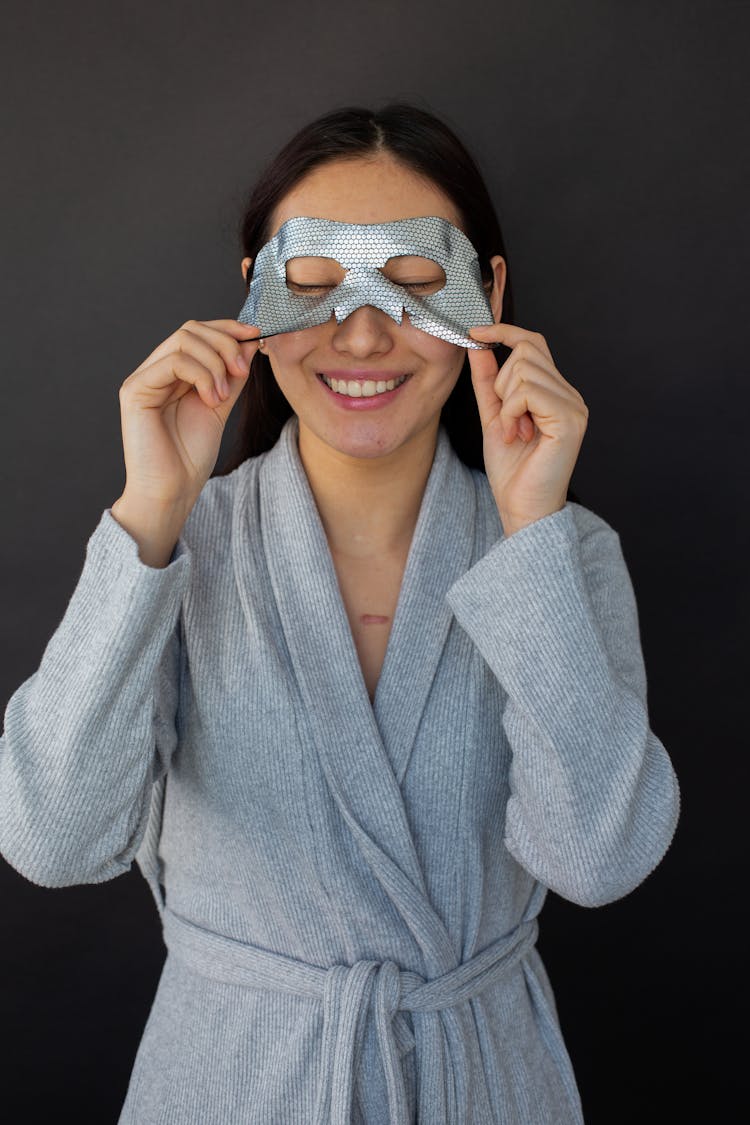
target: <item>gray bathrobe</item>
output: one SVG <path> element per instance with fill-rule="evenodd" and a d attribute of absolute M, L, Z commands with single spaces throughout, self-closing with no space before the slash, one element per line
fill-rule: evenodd
<path fill-rule="evenodd" d="M 162 919 L 167 954 L 118 1125 L 581 1125 L 581 1103 L 548 978 L 534 941 L 547 888 L 583 907 L 603 906 L 632 892 L 665 856 L 679 817 L 679 789 L 670 758 L 649 724 L 636 603 L 618 535 L 602 518 L 575 502 L 505 538 L 487 478 L 459 461 L 442 426 L 416 527 L 374 704 L 370 704 L 322 524 L 300 459 L 294 415 L 272 450 L 207 483 L 165 569 L 143 565 L 134 540 L 105 509 L 88 542 L 82 574 L 37 670 L 9 699 L 0 749 L 0 853 L 36 885 L 55 887 L 112 880 L 138 861 Z"/>

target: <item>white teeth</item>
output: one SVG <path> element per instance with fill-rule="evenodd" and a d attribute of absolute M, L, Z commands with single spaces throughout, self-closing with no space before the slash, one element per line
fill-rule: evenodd
<path fill-rule="evenodd" d="M 378 381 L 366 380 L 362 382 L 356 381 L 347 382 L 342 380 L 330 379 L 325 376 L 321 376 L 326 384 L 337 393 L 352 397 L 371 397 L 392 390 L 403 383 L 408 376 L 404 375 L 398 379 L 385 381 Z"/>

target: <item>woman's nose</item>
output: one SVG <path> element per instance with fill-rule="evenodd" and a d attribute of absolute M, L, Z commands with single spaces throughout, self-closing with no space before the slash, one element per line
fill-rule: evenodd
<path fill-rule="evenodd" d="M 361 356 L 377 352 L 387 352 L 393 345 L 393 329 L 397 329 L 398 325 L 388 314 L 371 305 L 366 305 L 354 310 L 340 323 L 335 325 L 332 343 L 335 349 Z"/>

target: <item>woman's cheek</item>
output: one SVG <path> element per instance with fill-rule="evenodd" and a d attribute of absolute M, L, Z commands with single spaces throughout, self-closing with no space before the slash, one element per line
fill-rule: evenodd
<path fill-rule="evenodd" d="M 278 338 L 268 342 L 266 346 L 266 354 L 269 360 L 276 382 L 287 397 L 295 397 L 295 389 L 300 390 L 300 380 L 304 377 L 300 366 L 311 350 L 309 341 L 300 340 L 301 332 L 285 333 Z"/>
<path fill-rule="evenodd" d="M 444 402 L 455 386 L 464 364 L 466 350 L 459 346 L 435 337 L 429 337 L 430 342 L 427 349 L 422 348 L 422 353 L 426 362 L 430 364 L 433 368 L 442 372 L 442 377 L 436 385 L 436 396 L 441 397 Z"/>
<path fill-rule="evenodd" d="M 465 353 L 464 348 L 414 328 L 410 325 L 408 329 L 408 344 L 415 353 L 422 356 L 424 360 L 434 365 L 442 367 L 449 371 L 454 370 L 460 371 L 463 364 Z"/>

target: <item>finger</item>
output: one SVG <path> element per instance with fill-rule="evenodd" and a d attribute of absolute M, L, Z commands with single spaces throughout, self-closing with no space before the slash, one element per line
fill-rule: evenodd
<path fill-rule="evenodd" d="M 513 348 L 522 341 L 526 340 L 537 348 L 551 360 L 552 358 L 548 345 L 543 335 L 505 322 L 498 322 L 491 325 L 483 325 L 469 328 L 469 336 L 485 343 L 502 343 L 508 347 Z"/>
<path fill-rule="evenodd" d="M 506 361 L 500 369 L 494 384 L 494 390 L 499 399 L 504 400 L 514 392 L 522 381 L 532 380 L 559 390 L 560 386 L 559 381 L 552 376 L 548 369 L 527 358 L 516 359 L 514 352 Z"/>
<path fill-rule="evenodd" d="M 532 440 L 536 432 L 537 428 L 534 421 L 527 411 L 517 421 L 518 435 L 522 441 L 527 442 Z"/>
<path fill-rule="evenodd" d="M 243 351 L 243 344 L 238 344 L 230 333 L 212 327 L 209 322 L 189 321 L 159 345 L 136 370 L 136 374 L 150 367 L 155 363 L 176 353 L 194 354 L 212 374 L 221 398 L 229 394 L 228 375 L 242 378 L 248 374 L 251 357 L 258 345 L 249 343 L 250 355 Z M 241 325 L 242 329 L 254 327 Z M 230 324 L 234 322 L 213 322 Z"/>
<path fill-rule="evenodd" d="M 524 366 L 529 370 L 533 365 L 527 361 L 523 364 L 519 364 L 514 352 L 509 356 L 498 370 L 496 361 L 490 352 L 473 353 L 477 358 L 473 361 L 471 352 L 467 352 L 472 368 L 472 379 L 475 388 L 483 431 L 487 430 L 497 419 L 504 400 L 521 379 Z M 482 375 L 474 376 L 474 365 L 479 369 L 486 368 Z M 530 426 L 528 437 L 533 437 L 534 427 L 529 418 Z M 496 372 L 493 380 L 492 371 Z"/>
<path fill-rule="evenodd" d="M 523 380 L 515 390 L 503 400 L 499 416 L 500 429 L 504 440 L 509 442 L 515 438 L 521 418 L 526 414 L 545 436 L 560 436 L 566 427 L 566 419 L 571 413 L 571 403 L 569 398 L 545 384 L 539 384 L 531 380 Z"/>
<path fill-rule="evenodd" d="M 217 319 L 202 322 L 198 321 L 191 322 L 205 325 L 208 327 L 215 328 L 228 333 L 238 340 L 246 340 L 249 336 L 260 337 L 260 330 L 258 326 L 248 324 L 232 319 Z"/>
<path fill-rule="evenodd" d="M 498 364 L 491 350 L 481 350 L 467 349 L 472 382 L 477 402 L 480 417 L 480 421 L 483 431 L 487 429 L 499 412 L 500 403 L 494 390 L 494 386 L 498 373 Z"/>
<path fill-rule="evenodd" d="M 181 329 L 176 335 L 177 351 L 187 353 L 197 359 L 212 372 L 216 388 L 222 400 L 231 392 L 227 375 L 246 376 L 248 372 L 244 357 L 228 335 L 219 333 L 224 338 L 220 340 L 212 337 L 210 343 L 199 333 L 186 329 Z"/>
<path fill-rule="evenodd" d="M 532 418 L 527 411 L 517 419 L 511 419 L 505 428 L 500 424 L 500 431 L 501 439 L 504 443 L 509 444 L 513 442 L 517 437 L 525 443 L 530 442 L 538 431 L 536 426 Z"/>
<path fill-rule="evenodd" d="M 530 442 L 538 431 L 538 428 L 532 416 L 526 411 L 517 418 L 512 418 L 505 424 L 501 423 L 500 428 L 501 436 L 503 441 L 509 444 L 517 437 L 521 439 L 524 443 Z"/>
<path fill-rule="evenodd" d="M 263 337 L 262 332 L 259 326 L 246 324 L 237 321 L 228 323 L 235 325 L 244 332 L 235 336 L 240 342 L 240 355 L 243 356 L 249 370 L 253 358 L 258 350 L 260 350 L 260 344 Z"/>
<path fill-rule="evenodd" d="M 203 338 L 223 359 L 227 374 L 243 376 L 248 373 L 250 360 L 258 347 L 259 331 L 255 326 L 233 321 L 216 321 L 204 322 L 193 320 L 183 325 L 179 332 L 188 331 L 195 337 Z M 245 339 L 249 332 L 256 340 Z M 215 326 L 226 325 L 226 329 Z M 220 372 L 221 378 L 225 374 Z"/>
<path fill-rule="evenodd" d="M 152 364 L 137 369 L 123 383 L 119 392 L 122 397 L 129 395 L 142 400 L 146 406 L 162 407 L 169 397 L 164 394 L 165 390 L 175 391 L 177 399 L 194 387 L 203 401 L 212 409 L 223 399 L 217 390 L 213 372 L 192 355 L 186 352 L 176 352 L 162 357 Z"/>
<path fill-rule="evenodd" d="M 227 361 L 235 367 L 235 373 L 239 373 L 237 345 L 233 343 L 228 335 L 205 328 L 195 331 L 183 326 L 152 354 L 159 357 L 157 363 L 173 360 L 175 356 L 185 355 L 196 361 L 211 374 L 213 385 L 216 391 L 216 401 L 222 401 L 229 393 Z M 153 356 L 141 366 L 141 371 L 148 371 L 154 366 Z M 228 347 L 234 350 L 230 358 Z M 213 343 L 207 343 L 207 338 L 211 339 Z"/>
<path fill-rule="evenodd" d="M 530 345 L 521 342 L 513 351 L 501 368 L 495 383 L 495 392 L 502 399 L 506 398 L 522 379 L 532 379 L 549 387 L 568 399 L 575 410 L 588 414 L 588 409 L 581 393 L 563 377 L 552 361 Z"/>

